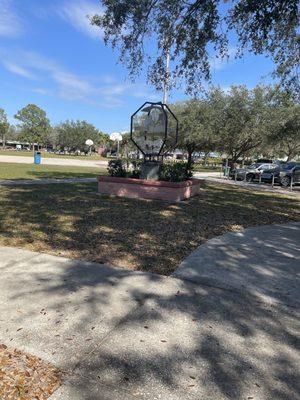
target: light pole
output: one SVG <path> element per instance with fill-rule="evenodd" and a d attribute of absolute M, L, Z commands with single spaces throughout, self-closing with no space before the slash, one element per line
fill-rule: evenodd
<path fill-rule="evenodd" d="M 87 147 L 88 145 L 89 149 L 89 155 L 91 155 L 91 150 L 94 143 L 93 140 L 89 139 L 87 139 L 85 143 Z"/>
<path fill-rule="evenodd" d="M 117 132 L 113 132 L 110 136 L 110 139 L 115 142 L 116 140 L 117 144 L 117 158 L 119 155 L 119 142 L 122 141 L 122 137 L 121 133 Z"/>
<path fill-rule="evenodd" d="M 164 83 L 163 92 L 163 104 L 167 104 L 169 91 L 170 65 L 170 49 L 168 48 L 166 52 L 166 67 Z"/>

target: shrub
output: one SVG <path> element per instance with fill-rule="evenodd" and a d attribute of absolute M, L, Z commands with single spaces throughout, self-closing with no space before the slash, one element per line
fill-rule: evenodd
<path fill-rule="evenodd" d="M 111 160 L 109 161 L 107 170 L 108 170 L 110 176 L 115 177 L 126 177 L 127 175 L 126 167 L 124 162 L 120 159 L 114 159 L 116 160 Z"/>
<path fill-rule="evenodd" d="M 141 166 L 142 161 L 138 160 L 128 160 L 116 159 L 114 160 L 110 160 L 108 164 L 108 168 L 107 168 L 110 176 L 115 177 L 119 177 L 140 178 Z"/>
<path fill-rule="evenodd" d="M 141 169 L 141 165 L 143 161 L 139 160 L 129 160 L 115 159 L 109 161 L 108 166 L 108 171 L 110 176 L 115 177 L 123 177 L 134 178 L 138 179 L 140 177 Z M 162 164 L 160 168 L 159 179 L 163 181 L 176 182 L 180 182 L 188 180 L 192 177 L 192 168 L 185 162 L 177 162 L 173 163 L 168 163 Z"/>
<path fill-rule="evenodd" d="M 141 165 L 143 161 L 139 160 L 132 160 L 130 164 L 131 169 L 130 169 L 129 173 L 129 177 L 138 179 L 140 177 L 141 171 Z"/>
<path fill-rule="evenodd" d="M 160 180 L 164 181 L 175 182 L 180 182 L 185 181 L 191 178 L 192 176 L 192 167 L 187 164 L 189 163 L 183 162 L 177 162 L 175 163 L 168 163 L 162 164 L 160 171 Z"/>

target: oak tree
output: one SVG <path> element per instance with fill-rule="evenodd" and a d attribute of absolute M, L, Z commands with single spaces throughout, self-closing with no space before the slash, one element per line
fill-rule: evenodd
<path fill-rule="evenodd" d="M 91 16 L 91 23 L 100 27 L 103 31 L 105 43 L 120 49 L 120 59 L 129 69 L 131 76 L 136 76 L 144 67 L 144 61 L 148 66 L 148 81 L 161 90 L 167 81 L 171 87 L 183 79 L 188 93 L 198 93 L 204 80 L 209 80 L 211 76 L 210 63 L 212 57 L 224 59 L 228 56 L 231 43 L 229 38 L 236 36 L 237 58 L 248 50 L 256 54 L 264 54 L 272 59 L 276 67 L 274 73 L 286 87 L 296 95 L 300 92 L 299 74 L 300 52 L 299 15 L 299 0 L 130 0 L 101 0 L 102 8 L 98 15 Z M 171 70 L 169 74 L 166 68 L 166 59 L 169 52 L 171 60 Z"/>
<path fill-rule="evenodd" d="M 5 109 L 0 108 L 0 137 L 2 144 L 3 148 L 5 148 L 6 139 L 9 132 L 10 126 L 8 122 L 6 114 L 4 110 Z"/>

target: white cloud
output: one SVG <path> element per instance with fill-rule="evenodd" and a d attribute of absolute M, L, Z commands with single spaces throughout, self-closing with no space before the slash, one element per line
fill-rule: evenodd
<path fill-rule="evenodd" d="M 101 29 L 95 26 L 91 25 L 89 18 L 94 15 L 101 13 L 100 5 L 94 2 L 81 0 L 69 0 L 60 7 L 58 11 L 59 16 L 72 25 L 76 29 L 84 33 L 92 38 L 102 38 L 102 33 Z"/>
<path fill-rule="evenodd" d="M 115 77 L 109 74 L 104 74 L 106 75 L 102 75 L 101 80 L 103 83 L 108 84 L 112 84 L 116 82 Z"/>
<path fill-rule="evenodd" d="M 33 92 L 43 95 L 50 95 L 51 93 L 51 92 L 43 88 L 36 88 L 32 89 Z"/>
<path fill-rule="evenodd" d="M 8 61 L 4 61 L 3 64 L 6 69 L 10 72 L 17 75 L 27 78 L 32 79 L 34 78 L 33 74 L 31 72 L 19 65 Z"/>
<path fill-rule="evenodd" d="M 18 36 L 23 32 L 23 28 L 19 18 L 17 14 L 13 8 L 12 1 L 13 0 L 0 0 L 0 36 L 14 37 Z"/>
<path fill-rule="evenodd" d="M 63 67 L 54 61 L 44 57 L 37 53 L 21 50 L 17 50 L 9 51 L 1 49 L 0 50 L 1 59 L 3 66 L 11 72 L 22 76 L 25 78 L 31 78 L 35 77 L 40 80 L 51 80 L 56 86 L 56 92 L 59 97 L 70 100 L 83 100 L 95 94 L 95 89 L 90 82 L 68 71 Z"/>
<path fill-rule="evenodd" d="M 108 84 L 101 88 L 100 89 L 101 93 L 108 96 L 115 96 L 124 94 L 126 91 L 127 90 L 132 90 L 132 85 L 130 85 L 125 83 L 123 84 Z"/>
<path fill-rule="evenodd" d="M 109 104 L 116 104 L 120 103 L 120 107 L 124 102 L 117 101 L 118 97 L 125 95 L 137 98 L 141 98 L 145 101 L 157 101 L 161 100 L 161 94 L 153 92 L 150 87 L 144 84 L 130 83 L 126 83 L 122 84 L 109 84 L 105 86 L 100 88 L 99 91 L 104 95 L 106 99 L 110 99 Z"/>
<path fill-rule="evenodd" d="M 124 100 L 118 97 L 112 96 L 104 96 L 101 100 L 101 104 L 100 102 L 101 107 L 106 108 L 118 108 L 124 106 L 125 103 Z"/>
<path fill-rule="evenodd" d="M 162 100 L 162 94 L 151 90 L 149 86 L 144 84 L 140 84 L 138 85 L 134 85 L 131 95 L 134 97 L 139 98 L 141 98 L 148 101 L 154 101 L 154 102 Z"/>
<path fill-rule="evenodd" d="M 228 57 L 222 58 L 211 57 L 210 61 L 210 65 L 212 69 L 217 70 L 221 70 L 226 68 L 233 60 L 236 54 L 236 50 L 237 51 L 235 47 L 230 47 L 228 50 Z"/>
<path fill-rule="evenodd" d="M 38 53 L 15 49 L 10 51 L 0 48 L 0 60 L 6 69 L 25 78 L 34 79 L 40 82 L 47 82 L 48 87 L 50 79 L 51 89 L 33 88 L 32 91 L 45 95 L 52 95 L 70 101 L 78 101 L 95 106 L 107 108 L 115 108 L 124 106 L 127 97 L 143 98 L 143 100 L 155 101 L 161 98 L 152 91 L 150 87 L 144 84 L 121 82 L 120 83 L 112 76 L 108 79 L 87 79 L 76 74 L 68 70 L 53 60 L 44 57 Z"/>
<path fill-rule="evenodd" d="M 87 80 L 82 79 L 71 73 L 60 70 L 56 70 L 52 71 L 52 75 L 53 79 L 59 86 L 59 93 L 61 97 L 70 100 L 80 99 L 85 98 L 92 94 L 94 89 Z"/>

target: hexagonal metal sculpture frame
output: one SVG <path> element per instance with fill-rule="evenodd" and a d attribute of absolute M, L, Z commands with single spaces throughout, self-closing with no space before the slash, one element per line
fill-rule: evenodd
<path fill-rule="evenodd" d="M 145 159 L 152 160 L 163 158 L 166 154 L 175 148 L 178 142 L 178 120 L 174 114 L 167 105 L 161 102 L 145 102 L 131 117 L 131 121 L 130 138 L 134 144 L 143 155 Z"/>

